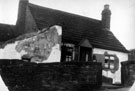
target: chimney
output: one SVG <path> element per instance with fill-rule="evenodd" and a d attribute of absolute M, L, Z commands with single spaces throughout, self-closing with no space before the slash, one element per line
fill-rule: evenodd
<path fill-rule="evenodd" d="M 107 4 L 104 5 L 104 10 L 102 12 L 102 28 L 105 30 L 110 30 L 110 24 L 111 12 L 109 8 L 109 5 Z"/>
<path fill-rule="evenodd" d="M 25 26 L 25 21 L 26 13 L 26 9 L 28 5 L 29 1 L 27 0 L 19 0 L 18 13 L 17 21 L 16 26 L 17 35 L 20 34 L 22 34 L 24 32 Z"/>

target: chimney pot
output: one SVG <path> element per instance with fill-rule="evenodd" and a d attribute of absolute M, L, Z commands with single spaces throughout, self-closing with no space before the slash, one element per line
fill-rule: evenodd
<path fill-rule="evenodd" d="M 109 9 L 109 4 L 105 4 L 104 7 L 104 9 Z"/>
<path fill-rule="evenodd" d="M 104 10 L 102 12 L 102 28 L 106 30 L 110 30 L 110 24 L 111 16 L 111 12 L 109 8 L 109 4 L 105 4 L 104 6 Z"/>

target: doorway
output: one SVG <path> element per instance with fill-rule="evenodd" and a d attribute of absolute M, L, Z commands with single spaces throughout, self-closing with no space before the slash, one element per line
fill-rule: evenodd
<path fill-rule="evenodd" d="M 80 47 L 80 62 L 86 62 L 91 61 L 92 63 L 92 48 L 84 47 Z"/>

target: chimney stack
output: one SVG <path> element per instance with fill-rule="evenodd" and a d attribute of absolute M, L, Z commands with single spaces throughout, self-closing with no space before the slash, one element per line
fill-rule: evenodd
<path fill-rule="evenodd" d="M 110 30 L 110 22 L 111 16 L 111 12 L 109 8 L 109 5 L 107 4 L 104 5 L 104 10 L 102 12 L 102 28 L 105 30 Z"/>
<path fill-rule="evenodd" d="M 18 15 L 18 19 L 20 19 L 24 17 L 25 17 L 26 8 L 28 4 L 28 0 L 19 0 Z"/>
<path fill-rule="evenodd" d="M 17 35 L 18 34 L 22 34 L 24 31 L 25 27 L 25 23 L 26 11 L 27 5 L 28 7 L 29 0 L 19 0 L 18 13 L 17 21 L 16 26 Z"/>

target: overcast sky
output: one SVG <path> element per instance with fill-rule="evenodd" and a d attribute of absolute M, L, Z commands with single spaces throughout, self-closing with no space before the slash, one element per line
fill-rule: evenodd
<path fill-rule="evenodd" d="M 135 48 L 135 11 L 135 0 L 29 0 L 30 4 L 31 3 L 37 4 L 42 6 L 56 9 L 64 11 L 81 15 L 101 20 L 101 13 L 103 9 L 104 4 L 109 4 L 112 13 L 111 18 L 111 30 L 114 34 L 119 40 L 127 49 L 131 49 Z M 0 0 L 0 23 L 13 24 L 15 24 L 17 19 L 18 9 L 18 4 L 19 0 Z"/>

